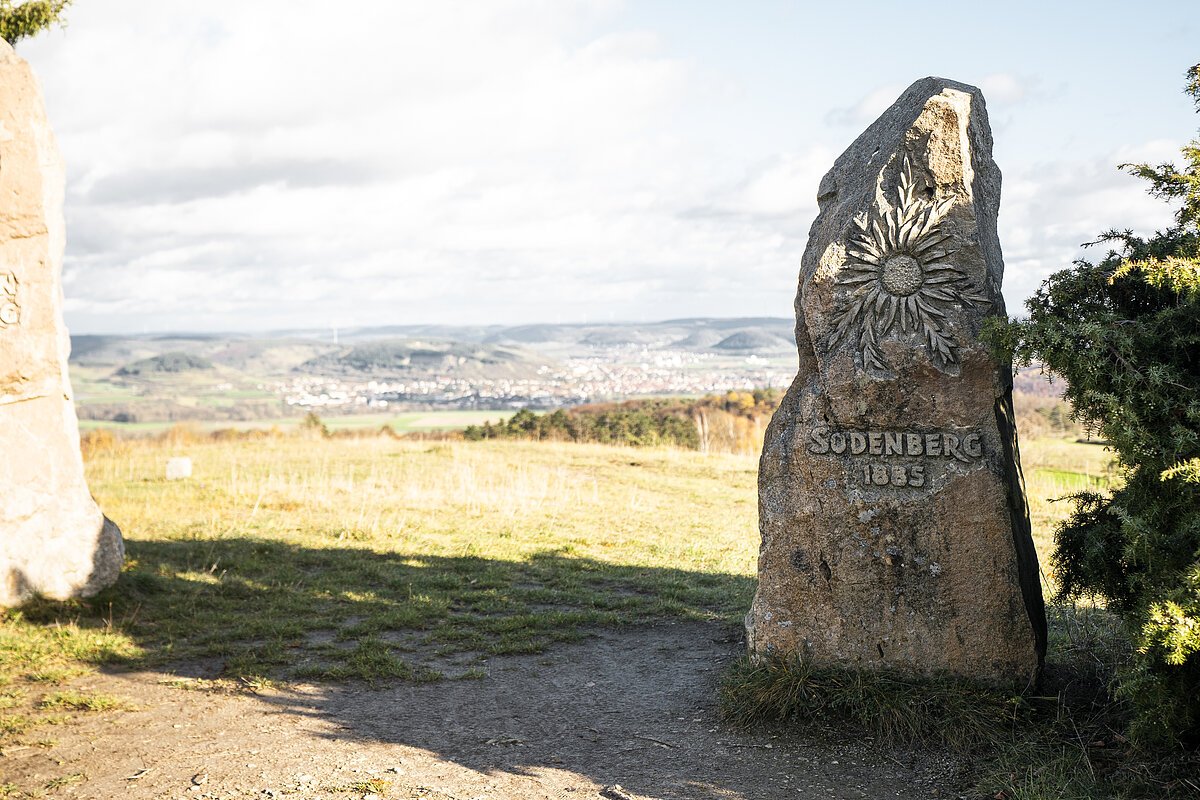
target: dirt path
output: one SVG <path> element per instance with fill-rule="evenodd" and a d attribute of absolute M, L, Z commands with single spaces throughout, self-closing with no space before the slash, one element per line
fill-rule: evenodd
<path fill-rule="evenodd" d="M 293 798 L 466 800 L 568 798 L 649 798 L 774 800 L 778 798 L 952 798 L 953 765 L 943 760 L 873 754 L 854 744 L 811 745 L 731 732 L 717 722 L 714 688 L 721 671 L 739 650 L 726 627 L 681 622 L 639 629 L 601 631 L 582 643 L 557 647 L 545 654 L 491 660 L 486 678 L 372 689 L 360 686 L 310 686 L 256 695 L 194 691 L 165 684 L 161 673 L 110 674 L 83 680 L 79 686 L 125 696 L 138 704 L 138 711 L 89 715 L 59 730 L 56 747 L 6 752 L 8 779 L 29 790 L 70 774 L 78 777 L 50 794 L 83 798 Z"/>

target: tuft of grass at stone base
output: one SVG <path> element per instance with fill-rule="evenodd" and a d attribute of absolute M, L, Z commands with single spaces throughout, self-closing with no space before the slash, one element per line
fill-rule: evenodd
<path fill-rule="evenodd" d="M 807 661 L 791 658 L 770 660 L 757 663 L 744 656 L 727 673 L 721 687 L 721 709 L 724 720 L 742 729 L 770 723 L 795 723 L 827 729 L 847 728 L 891 745 L 949 748 L 954 751 L 971 752 L 992 746 L 1032 718 L 1032 698 L 951 677 L 918 678 L 901 674 L 818 667 Z"/>
<path fill-rule="evenodd" d="M 911 676 L 817 667 L 795 659 L 782 659 L 756 664 L 744 658 L 726 673 L 721 692 L 721 712 L 726 721 L 739 727 L 778 726 L 806 737 L 866 737 L 889 746 L 953 752 L 969 768 L 965 778 L 981 796 L 1009 800 L 1081 800 L 1104 797 L 1147 796 L 1139 792 L 1125 795 L 1116 780 L 1107 780 L 1089 760 L 1087 743 L 1079 744 L 1076 721 L 1058 697 L 1028 697 L 951 677 L 915 678 Z M 1084 727 L 1090 732 L 1098 730 L 1097 720 L 1089 720 Z M 1130 763 L 1140 768 L 1146 766 L 1129 757 Z"/>

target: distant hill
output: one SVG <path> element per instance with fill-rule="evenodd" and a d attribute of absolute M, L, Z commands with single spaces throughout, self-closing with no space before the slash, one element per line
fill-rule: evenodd
<path fill-rule="evenodd" d="M 654 343 L 657 339 L 652 333 L 623 327 L 612 330 L 604 329 L 592 331 L 579 340 L 580 344 L 596 347 L 619 347 L 633 345 L 644 345 Z"/>
<path fill-rule="evenodd" d="M 520 377 L 534 374 L 545 360 L 515 348 L 489 345 L 425 342 L 400 340 L 363 343 L 324 354 L 298 365 L 294 371 L 304 373 L 387 377 L 449 375 L 466 378 L 486 376 L 491 378 Z"/>
<path fill-rule="evenodd" d="M 339 330 L 338 337 L 343 343 L 384 339 L 417 339 L 441 341 L 482 342 L 505 326 L 498 325 L 478 326 L 432 325 L 397 325 L 362 327 Z M 327 330 L 324 338 L 328 338 Z"/>
<path fill-rule="evenodd" d="M 546 323 L 515 325 L 395 325 L 361 328 L 292 330 L 259 334 L 204 334 L 82 335 L 72 337 L 72 365 L 117 371 L 126 377 L 142 373 L 170 374 L 172 360 L 184 354 L 236 372 L 249 379 L 287 379 L 298 373 L 361 375 L 380 370 L 401 374 L 448 372 L 469 377 L 509 377 L 525 375 L 540 365 L 557 364 L 568 358 L 594 358 L 608 350 L 626 350 L 630 347 L 738 357 L 748 353 L 779 354 L 794 348 L 792 319 L 768 318 L 686 318 L 658 322 Z M 180 360 L 181 369 L 200 369 Z M 165 362 L 151 360 L 171 355 Z"/>
<path fill-rule="evenodd" d="M 714 345 L 714 349 L 723 350 L 752 351 L 777 351 L 793 346 L 790 342 L 785 341 L 775 334 L 758 330 L 743 330 L 730 335 Z"/>
<path fill-rule="evenodd" d="M 490 343 L 509 343 L 536 344 L 572 342 L 577 341 L 582 335 L 579 330 L 582 326 L 547 324 L 536 324 L 502 328 L 490 334 L 484 341 Z"/>
<path fill-rule="evenodd" d="M 70 337 L 71 347 L 70 360 L 74 362 L 87 362 L 96 354 L 103 353 L 116 343 L 128 340 L 128 337 L 113 335 L 80 335 Z"/>
<path fill-rule="evenodd" d="M 719 330 L 701 329 L 693 332 L 671 344 L 671 349 L 692 350 L 692 351 L 709 349 L 721 342 L 725 337 L 725 333 Z"/>
<path fill-rule="evenodd" d="M 338 351 L 338 347 L 333 344 L 310 340 L 290 338 L 273 339 L 267 338 L 225 340 L 207 354 L 216 363 L 250 374 L 261 375 L 285 375 L 306 362 L 325 354 Z"/>
<path fill-rule="evenodd" d="M 141 376 L 150 374 L 177 373 L 210 370 L 214 369 L 214 364 L 205 358 L 191 354 L 179 352 L 170 352 L 164 354 L 139 360 L 126 365 L 118 370 L 116 374 L 122 376 Z"/>
<path fill-rule="evenodd" d="M 652 322 L 541 323 L 514 325 L 395 325 L 338 329 L 294 329 L 258 334 L 232 333 L 225 334 L 81 335 L 72 337 L 72 363 L 117 367 L 136 360 L 175 351 L 200 355 L 217 364 L 255 372 L 265 369 L 286 371 L 321 355 L 370 342 L 438 342 L 459 345 L 509 346 L 527 350 L 579 351 L 583 356 L 598 348 L 638 345 L 656 349 L 707 350 L 728 337 L 741 332 L 761 334 L 791 343 L 795 321 L 789 318 L 689 318 Z M 773 340 L 765 338 L 757 340 L 764 344 Z"/>
<path fill-rule="evenodd" d="M 83 335 L 71 337 L 71 364 L 79 366 L 120 369 L 138 362 L 168 355 L 189 355 L 222 366 L 258 375 L 283 375 L 301 363 L 334 349 L 335 345 L 304 339 L 249 337 L 238 335 L 192 337 L 186 335 L 152 336 Z"/>
<path fill-rule="evenodd" d="M 794 324 L 794 320 L 788 317 L 696 317 L 667 320 L 651 324 L 658 326 L 706 327 L 724 330 L 758 327 L 765 328 L 776 328 L 781 326 L 790 329 Z"/>

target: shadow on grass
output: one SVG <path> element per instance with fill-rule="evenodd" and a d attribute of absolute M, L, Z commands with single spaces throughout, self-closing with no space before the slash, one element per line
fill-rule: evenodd
<path fill-rule="evenodd" d="M 87 601 L 64 603 L 33 602 L 23 609 L 24 619 L 33 624 L 55 624 L 69 620 L 83 627 L 107 627 L 132 638 L 141 650 L 135 655 L 98 655 L 99 661 L 158 667 L 199 662 L 208 672 L 235 679 L 437 679 L 437 662 L 449 660 L 461 666 L 473 657 L 539 652 L 549 643 L 579 640 L 592 628 L 668 619 L 737 622 L 753 591 L 752 578 L 672 569 L 614 565 L 554 552 L 540 552 L 523 561 L 381 552 L 352 548 L 306 548 L 268 540 L 229 538 L 217 540 L 128 542 L 129 559 L 118 585 Z"/>
<path fill-rule="evenodd" d="M 780 776 L 802 769 L 790 753 L 807 745 L 748 744 L 717 724 L 717 679 L 741 648 L 738 622 L 754 591 L 752 578 L 675 569 L 620 566 L 548 551 L 517 561 L 394 553 L 352 548 L 304 548 L 272 541 L 232 538 L 189 541 L 129 542 L 129 566 L 116 586 L 87 602 L 31 604 L 22 610 L 21 624 L 44 627 L 63 623 L 131 638 L 137 649 L 97 648 L 92 661 L 122 668 L 151 668 L 199 678 L 316 680 L 315 691 L 266 691 L 258 700 L 286 714 L 318 721 L 313 735 L 330 739 L 416 747 L 466 768 L 478 776 L 537 776 L 557 769 L 654 797 L 770 797 Z M 809 771 L 806 785 L 828 794 L 845 778 L 832 767 Z M 558 642 L 580 642 L 579 646 L 545 648 Z"/>

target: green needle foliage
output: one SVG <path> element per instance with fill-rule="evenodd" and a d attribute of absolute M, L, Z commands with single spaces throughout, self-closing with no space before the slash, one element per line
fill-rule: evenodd
<path fill-rule="evenodd" d="M 0 0 L 0 35 L 10 44 L 15 44 L 19 40 L 33 36 L 57 24 L 63 24 L 61 17 L 67 7 L 71 4 L 72 0 L 30 0 L 16 5 L 10 0 Z"/>
<path fill-rule="evenodd" d="M 1058 528 L 1053 560 L 1062 596 L 1099 595 L 1123 618 L 1137 645 L 1133 666 L 1121 675 L 1118 690 L 1138 710 L 1130 731 L 1141 744 L 1200 743 L 1200 140 L 1182 149 L 1183 165 L 1124 165 L 1124 169 L 1149 181 L 1151 195 L 1182 204 L 1171 227 L 1144 239 L 1128 231 L 1109 231 L 1099 240 L 1116 248 L 1097 264 L 1085 260 L 1051 276 L 1028 302 L 1029 320 L 1011 323 L 998 338 L 1020 364 L 1038 361 L 1066 381 L 1066 395 L 1079 417 L 1108 441 L 1118 458 L 1126 482 L 1111 494 L 1079 493 L 1074 514 Z M 1187 90 L 1200 109 L 1200 67 L 1189 69 Z"/>

